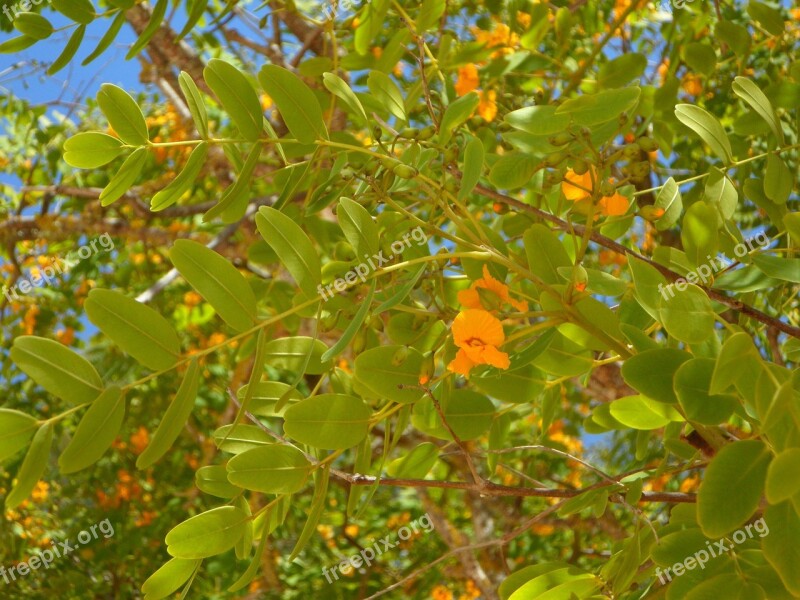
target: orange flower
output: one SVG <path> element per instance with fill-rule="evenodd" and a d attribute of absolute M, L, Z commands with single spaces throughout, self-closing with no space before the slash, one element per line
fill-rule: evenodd
<path fill-rule="evenodd" d="M 624 215 L 627 211 L 629 207 L 629 203 L 627 198 L 617 192 L 612 196 L 608 197 L 604 197 L 598 202 L 602 213 L 607 216 L 615 216 Z"/>
<path fill-rule="evenodd" d="M 477 88 L 479 84 L 479 78 L 476 64 L 470 63 L 459 68 L 457 81 L 455 85 L 455 89 L 458 96 L 463 96 Z"/>
<path fill-rule="evenodd" d="M 703 89 L 700 77 L 696 75 L 687 73 L 684 77 L 682 83 L 682 87 L 686 93 L 693 96 L 697 96 L 701 94 Z"/>
<path fill-rule="evenodd" d="M 450 371 L 461 374 L 467 377 L 474 366 L 482 364 L 486 364 L 506 370 L 510 364 L 508 354 L 500 351 L 496 348 L 505 341 L 505 335 L 500 321 L 486 310 L 478 309 L 468 309 L 459 313 L 453 321 L 452 328 L 454 341 L 459 350 L 454 360 L 449 363 L 447 367 Z"/>
<path fill-rule="evenodd" d="M 496 97 L 497 95 L 495 90 L 479 91 L 480 98 L 480 102 L 477 110 L 479 115 L 488 122 L 493 121 L 496 116 L 498 111 L 496 101 Z"/>
<path fill-rule="evenodd" d="M 136 432 L 131 436 L 130 440 L 131 448 L 136 455 L 141 454 L 145 449 L 149 443 L 149 434 L 147 428 L 140 426 Z"/>
<path fill-rule="evenodd" d="M 590 197 L 593 189 L 592 181 L 593 177 L 593 171 L 591 168 L 581 175 L 575 173 L 572 169 L 568 169 L 561 185 L 562 190 L 567 200 L 574 201 L 580 201 Z"/>
<path fill-rule="evenodd" d="M 487 266 L 483 265 L 483 278 L 479 279 L 472 283 L 469 289 L 458 291 L 458 301 L 465 307 L 471 309 L 492 309 L 502 302 L 510 304 L 521 312 L 527 312 L 528 308 L 527 302 L 514 300 L 509 294 L 509 290 L 508 286 L 493 277 L 489 271 Z M 491 295 L 484 294 L 483 299 L 496 306 L 488 307 L 484 306 L 479 289 L 485 290 Z M 498 297 L 495 303 L 494 296 Z"/>

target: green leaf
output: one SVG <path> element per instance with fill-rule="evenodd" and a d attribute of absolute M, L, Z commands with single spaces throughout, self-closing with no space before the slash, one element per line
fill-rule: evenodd
<path fill-rule="evenodd" d="M 139 146 L 147 144 L 149 140 L 147 125 L 143 114 L 137 103 L 127 92 L 115 85 L 106 83 L 102 85 L 97 95 L 97 102 L 112 128 L 125 143 L 130 145 Z"/>
<path fill-rule="evenodd" d="M 209 465 L 211 466 L 202 467 L 196 472 L 195 481 L 197 487 L 204 493 L 223 498 L 230 499 L 241 493 L 242 489 L 231 484 L 228 480 L 226 467 L 221 465 Z"/>
<path fill-rule="evenodd" d="M 618 119 L 621 112 L 631 112 L 639 101 L 641 90 L 637 85 L 623 88 L 603 91 L 596 94 L 581 96 L 564 101 L 555 111 L 555 115 L 568 115 L 579 125 L 590 127 Z"/>
<path fill-rule="evenodd" d="M 51 76 L 65 67 L 73 58 L 79 49 L 84 37 L 86 26 L 80 24 L 75 30 L 68 40 L 67 44 L 62 52 L 50 66 L 46 71 L 47 76 Z"/>
<path fill-rule="evenodd" d="M 142 51 L 158 30 L 164 20 L 168 6 L 170 0 L 157 0 L 155 5 L 152 10 L 148 24 L 126 55 L 126 60 L 130 60 Z"/>
<path fill-rule="evenodd" d="M 25 447 L 40 425 L 39 421 L 30 415 L 14 410 L 0 408 L 0 464 L 15 455 L 18 451 Z"/>
<path fill-rule="evenodd" d="M 364 125 L 369 125 L 369 120 L 361 102 L 346 82 L 335 74 L 327 72 L 323 74 L 323 82 L 326 88 L 333 94 L 343 101 L 347 107 L 361 119 Z"/>
<path fill-rule="evenodd" d="M 764 516 L 764 520 L 768 526 L 768 533 L 762 541 L 762 546 L 765 557 L 777 573 L 786 589 L 795 597 L 800 596 L 800 571 L 797 567 L 800 562 L 800 545 L 796 544 L 800 534 L 800 518 L 790 502 L 784 502 L 778 505 L 767 507 Z"/>
<path fill-rule="evenodd" d="M 184 376 L 181 384 L 175 396 L 163 416 L 148 446 L 137 458 L 136 465 L 137 469 L 145 469 L 151 466 L 166 454 L 183 430 L 194 408 L 198 390 L 200 370 L 197 360 L 192 360 Z"/>
<path fill-rule="evenodd" d="M 774 109 L 769 100 L 760 88 L 752 81 L 744 77 L 739 76 L 734 79 L 732 87 L 735 94 L 741 98 L 767 122 L 778 140 L 779 145 L 783 146 L 784 142 L 783 130 L 778 117 Z"/>
<path fill-rule="evenodd" d="M 322 357 L 328 349 L 323 341 L 305 336 L 298 336 L 274 339 L 267 343 L 264 349 L 265 362 L 275 367 L 297 372 L 305 368 L 304 373 L 313 375 L 324 373 L 333 366 L 332 360 L 323 360 Z"/>
<path fill-rule="evenodd" d="M 710 257 L 716 256 L 719 246 L 718 216 L 717 209 L 712 205 L 703 201 L 698 201 L 691 205 L 686 212 L 683 219 L 681 237 L 686 255 L 692 265 L 696 267 L 707 263 Z"/>
<path fill-rule="evenodd" d="M 201 94 L 190 74 L 182 71 L 178 78 L 178 82 L 185 98 L 196 128 L 201 138 L 205 139 L 209 138 L 207 111 Z M 202 0 L 197 4 L 203 4 Z"/>
<path fill-rule="evenodd" d="M 571 267 L 572 263 L 563 246 L 554 233 L 547 226 L 540 224 L 534 224 L 525 233 L 523 237 L 529 269 L 543 281 L 548 284 L 564 283 L 557 271 L 559 267 Z"/>
<path fill-rule="evenodd" d="M 682 51 L 683 59 L 692 70 L 707 75 L 711 75 L 714 71 L 717 61 L 716 54 L 713 47 L 710 44 L 698 42 L 693 42 L 683 46 Z"/>
<path fill-rule="evenodd" d="M 231 118 L 242 136 L 250 142 L 255 142 L 260 136 L 263 129 L 263 114 L 258 95 L 248 79 L 242 72 L 232 65 L 220 59 L 211 59 L 203 71 L 204 79 L 219 100 L 223 108 Z"/>
<path fill-rule="evenodd" d="M 662 209 L 666 212 L 655 222 L 656 230 L 663 231 L 671 228 L 679 221 L 683 208 L 683 203 L 679 187 L 673 178 L 669 177 L 660 190 L 656 198 L 654 206 Z"/>
<path fill-rule="evenodd" d="M 338 355 L 343 352 L 361 328 L 370 309 L 377 281 L 373 279 L 368 293 L 361 303 L 356 313 L 341 336 L 332 347 L 327 350 L 320 358 L 324 362 Z"/>
<path fill-rule="evenodd" d="M 107 30 L 93 51 L 82 61 L 81 65 L 85 66 L 89 64 L 101 55 L 115 40 L 123 24 L 127 22 L 125 14 L 125 11 L 120 11 L 116 16 Z"/>
<path fill-rule="evenodd" d="M 96 288 L 90 291 L 84 305 L 89 320 L 122 349 L 138 362 L 154 371 L 167 370 L 174 366 L 180 357 L 180 341 L 170 323 L 155 310 L 115 291 Z"/>
<path fill-rule="evenodd" d="M 680 366 L 692 358 L 691 354 L 685 351 L 672 348 L 654 348 L 634 355 L 624 362 L 621 368 L 621 375 L 626 383 L 648 398 L 665 403 L 677 403 L 678 399 L 673 389 L 673 377 Z"/>
<path fill-rule="evenodd" d="M 763 442 L 756 440 L 744 440 L 725 445 L 713 459 L 707 468 L 697 496 L 698 522 L 707 538 L 717 539 L 729 533 L 746 522 L 757 509 L 763 492 L 768 468 L 772 455 Z"/>
<path fill-rule="evenodd" d="M 258 74 L 259 83 L 275 103 L 287 127 L 293 136 L 300 142 L 304 144 L 311 144 L 320 139 L 327 139 L 328 135 L 320 105 L 316 97 L 309 87 L 297 76 L 284 68 L 274 65 L 265 65 Z"/>
<path fill-rule="evenodd" d="M 177 39 L 181 40 L 187 36 L 197 25 L 205 12 L 207 6 L 205 0 L 190 0 L 187 4 L 186 8 L 187 12 L 187 19 L 183 28 L 178 34 Z M 222 19 L 224 13 L 216 15 L 215 22 Z M 224 9 L 226 13 L 230 5 Z"/>
<path fill-rule="evenodd" d="M 396 354 L 403 346 L 380 346 L 365 351 L 357 356 L 354 362 L 354 377 L 378 398 L 383 398 L 405 404 L 414 403 L 423 396 L 423 392 L 418 388 L 420 375 L 422 371 L 423 355 L 414 348 L 408 348 L 408 353 L 403 361 L 398 365 L 393 364 Z M 400 386 L 414 386 L 406 389 Z"/>
<path fill-rule="evenodd" d="M 752 18 L 760 23 L 764 29 L 775 36 L 779 36 L 783 34 L 785 29 L 785 23 L 780 11 L 773 8 L 761 2 L 750 0 L 747 7 L 747 12 Z"/>
<path fill-rule="evenodd" d="M 602 88 L 619 88 L 636 79 L 639 79 L 644 73 L 647 66 L 647 59 L 643 54 L 637 53 L 626 53 L 602 65 L 599 70 L 597 78 L 598 85 Z"/>
<path fill-rule="evenodd" d="M 170 184 L 154 195 L 151 201 L 151 210 L 155 212 L 162 210 L 170 206 L 179 200 L 192 186 L 202 170 L 208 151 L 208 142 L 202 142 L 195 147 L 190 155 L 185 166 L 179 174 Z"/>
<path fill-rule="evenodd" d="M 103 390 L 103 382 L 93 365 L 84 358 L 61 344 L 52 340 L 33 336 L 22 336 L 15 339 L 10 354 L 12 361 L 25 373 L 45 390 L 67 402 L 78 405 L 94 401 Z"/>
<path fill-rule="evenodd" d="M 422 33 L 432 28 L 438 23 L 446 8 L 447 4 L 446 0 L 424 0 L 416 16 L 415 23 L 417 33 Z"/>
<path fill-rule="evenodd" d="M 478 438 L 489 430 L 495 415 L 494 405 L 485 395 L 466 389 L 458 389 L 451 393 L 446 405 L 442 407 L 448 425 L 459 438 L 466 441 Z M 433 404 L 431 399 L 427 397 L 414 405 L 412 420 L 413 425 L 431 436 L 446 440 L 453 439 L 450 433 L 443 425 L 440 417 Z"/>
<path fill-rule="evenodd" d="M 142 586 L 141 590 L 146 596 L 147 600 L 161 600 L 171 595 L 179 589 L 192 575 L 200 565 L 202 561 L 198 559 L 193 560 L 187 559 L 173 558 L 161 567 L 146 580 Z"/>
<path fill-rule="evenodd" d="M 100 194 L 101 205 L 105 207 L 111 204 L 128 192 L 141 173 L 146 163 L 149 151 L 145 148 L 138 148 L 126 159 Z"/>
<path fill-rule="evenodd" d="M 317 470 L 315 474 L 316 475 L 315 488 L 307 520 L 287 561 L 289 564 L 297 557 L 317 530 L 317 525 L 322 515 L 326 503 L 330 472 L 330 467 L 324 467 Z"/>
<path fill-rule="evenodd" d="M 683 420 L 679 413 L 667 404 L 656 402 L 640 395 L 620 398 L 610 403 L 610 415 L 624 425 L 637 430 L 650 430 L 662 428 L 671 422 L 679 422 Z"/>
<path fill-rule="evenodd" d="M 418 445 L 398 459 L 387 465 L 386 472 L 392 477 L 399 478 L 424 479 L 437 460 L 439 455 L 439 447 L 430 442 L 425 442 Z"/>
<path fill-rule="evenodd" d="M 715 34 L 718 39 L 730 46 L 733 51 L 736 55 L 743 56 L 749 52 L 751 41 L 751 37 L 746 27 L 722 19 L 717 21 L 715 30 Z"/>
<path fill-rule="evenodd" d="M 111 445 L 119 433 L 125 416 L 125 396 L 120 387 L 116 386 L 109 386 L 91 405 L 81 420 L 69 444 L 61 454 L 58 461 L 60 469 L 63 474 L 68 474 L 76 472 L 88 467 L 98 461 Z"/>
<path fill-rule="evenodd" d="M 783 223 L 787 231 L 793 238 L 796 244 L 800 245 L 800 212 L 793 212 L 791 213 L 787 213 L 783 218 Z"/>
<path fill-rule="evenodd" d="M 276 440 L 258 426 L 241 423 L 234 424 L 224 425 L 216 430 L 213 435 L 214 441 L 218 449 L 223 452 L 234 454 L 239 454 L 253 448 L 274 444 Z"/>
<path fill-rule="evenodd" d="M 753 256 L 753 261 L 756 266 L 760 270 L 767 275 L 774 278 L 795 283 L 800 283 L 800 259 L 796 258 L 784 258 L 762 254 L 757 254 Z"/>
<path fill-rule="evenodd" d="M 272 207 L 261 207 L 256 217 L 256 223 L 259 232 L 269 246 L 273 249 L 306 296 L 310 299 L 319 293 L 317 287 L 321 281 L 321 269 L 318 255 L 307 235 L 303 231 L 292 219 Z"/>
<path fill-rule="evenodd" d="M 256 299 L 251 287 L 239 271 L 226 259 L 214 251 L 195 241 L 183 239 L 175 242 L 169 253 L 171 262 L 184 278 L 203 298 L 209 302 L 222 319 L 236 331 L 241 332 L 252 328 L 256 322 Z"/>
<path fill-rule="evenodd" d="M 25 35 L 21 35 L 7 40 L 1 43 L 0 44 L 0 54 L 16 53 L 26 49 L 35 44 L 38 40 L 35 38 Z"/>
<path fill-rule="evenodd" d="M 284 414 L 284 430 L 288 436 L 304 444 L 317 448 L 334 450 L 350 448 L 356 445 L 366 437 L 372 412 L 362 399 L 342 394 L 321 394 L 301 401 L 288 408 Z"/>
<path fill-rule="evenodd" d="M 45 423 L 38 430 L 34 436 L 32 443 L 16 476 L 16 483 L 5 499 L 5 507 L 7 511 L 15 508 L 28 498 L 47 467 L 53 439 L 53 424 Z M 0 415 L 0 424 L 4 421 Z M 0 440 L 0 448 L 4 442 Z"/>
<path fill-rule="evenodd" d="M 792 173 L 779 155 L 775 154 L 768 154 L 766 169 L 764 180 L 764 194 L 773 202 L 781 205 L 786 204 L 793 188 L 794 180 Z"/>
<path fill-rule="evenodd" d="M 64 153 L 63 157 L 66 163 L 74 167 L 84 169 L 93 169 L 108 164 L 123 152 L 123 143 L 118 139 L 106 134 L 97 132 L 82 132 L 68 139 L 64 144 Z"/>
<path fill-rule="evenodd" d="M 275 411 L 275 406 L 279 399 L 288 394 L 287 399 L 290 405 L 302 399 L 302 395 L 287 384 L 281 382 L 269 381 L 261 381 L 254 384 L 249 406 L 248 412 L 258 416 L 270 417 L 283 415 L 283 411 Z M 248 394 L 249 384 L 239 389 L 237 394 L 241 404 Z"/>
<path fill-rule="evenodd" d="M 412 274 L 406 282 L 398 288 L 396 292 L 373 310 L 373 315 L 378 315 L 398 305 L 405 299 L 416 284 L 422 274 L 426 269 L 426 265 L 424 264 L 419 266 L 416 272 Z"/>
<path fill-rule="evenodd" d="M 691 129 L 705 142 L 710 146 L 713 152 L 723 160 L 726 164 L 732 162 L 732 151 L 728 137 L 718 120 L 712 115 L 700 107 L 688 104 L 678 104 L 675 108 L 675 114 L 679 121 Z"/>
<path fill-rule="evenodd" d="M 249 450 L 232 458 L 227 464 L 228 478 L 230 482 L 245 489 L 267 493 L 282 494 L 292 494 L 303 488 L 310 472 L 311 465 L 302 452 L 291 446 L 277 445 L 266 446 Z"/>
<path fill-rule="evenodd" d="M 669 334 L 680 341 L 692 344 L 701 343 L 713 334 L 715 319 L 714 312 L 710 301 L 704 292 L 695 285 L 688 284 L 685 290 L 671 290 L 671 294 L 667 297 L 661 296 L 658 312 L 660 320 Z"/>
<path fill-rule="evenodd" d="M 742 373 L 742 363 L 751 357 L 758 358 L 758 353 L 750 336 L 743 332 L 737 332 L 726 340 L 717 358 L 709 388 L 710 394 L 717 394 L 724 391 L 737 382 Z"/>
<path fill-rule="evenodd" d="M 471 137 L 466 145 L 464 153 L 463 174 L 457 198 L 462 201 L 467 198 L 477 184 L 482 174 L 485 155 L 485 150 L 483 144 L 479 138 Z"/>
<path fill-rule="evenodd" d="M 401 121 L 407 120 L 403 98 L 400 88 L 385 73 L 378 71 L 371 71 L 367 80 L 367 84 L 370 91 L 376 100 L 391 114 Z"/>
<path fill-rule="evenodd" d="M 21 33 L 37 40 L 43 40 L 48 38 L 53 32 L 53 26 L 47 19 L 36 13 L 30 12 L 20 12 L 16 17 L 13 23 L 14 27 Z"/>
<path fill-rule="evenodd" d="M 383 26 L 383 22 L 390 4 L 389 0 L 369 0 L 361 11 L 358 16 L 358 25 L 356 28 L 354 39 L 354 46 L 358 54 L 365 55 L 368 51 L 374 39 Z"/>
<path fill-rule="evenodd" d="M 800 448 L 788 448 L 776 456 L 768 467 L 765 489 L 767 501 L 771 504 L 778 504 L 795 496 L 800 490 Z"/>
<path fill-rule="evenodd" d="M 665 288 L 668 284 L 666 279 L 656 268 L 642 260 L 637 258 L 631 257 L 628 262 L 635 288 L 634 296 L 637 301 L 651 317 L 658 320 L 658 309 L 666 290 L 673 288 Z"/>
<path fill-rule="evenodd" d="M 470 92 L 449 105 L 445 111 L 440 124 L 439 131 L 439 141 L 442 145 L 446 145 L 450 140 L 453 132 L 461 125 L 468 120 L 480 103 L 480 98 L 476 92 Z"/>
<path fill-rule="evenodd" d="M 220 215 L 224 223 L 233 223 L 240 220 L 245 216 L 250 198 L 250 189 L 255 169 L 259 162 L 262 149 L 261 144 L 254 144 L 250 151 L 244 164 L 238 174 L 235 182 L 226 189 L 218 204 L 209 210 L 203 217 L 203 222 L 209 222 Z"/>
<path fill-rule="evenodd" d="M 735 396 L 719 394 L 711 394 L 709 391 L 711 380 L 715 366 L 715 360 L 708 358 L 694 358 L 683 363 L 677 370 L 674 377 L 674 389 L 686 417 L 690 421 L 708 425 L 715 425 L 726 422 L 732 415 L 738 404 Z"/>
<path fill-rule="evenodd" d="M 50 4 L 54 9 L 70 19 L 83 25 L 87 25 L 93 22 L 96 16 L 94 8 L 90 0 L 50 0 Z"/>
<path fill-rule="evenodd" d="M 248 517 L 241 509 L 231 506 L 223 506 L 197 515 L 173 528 L 166 536 L 167 550 L 174 557 L 186 559 L 200 559 L 220 554 L 234 547 L 238 541 L 244 534 Z"/>
<path fill-rule="evenodd" d="M 516 129 L 538 136 L 548 136 L 565 131 L 570 124 L 570 118 L 568 114 L 556 114 L 556 106 L 548 105 L 532 106 L 523 108 L 507 113 L 504 117 L 504 121 Z"/>
<path fill-rule="evenodd" d="M 709 173 L 704 192 L 705 199 L 710 203 L 718 208 L 723 220 L 731 219 L 734 215 L 739 202 L 738 192 L 732 181 L 720 169 L 712 168 Z"/>
<path fill-rule="evenodd" d="M 358 257 L 370 258 L 379 252 L 380 247 L 378 226 L 373 220 L 369 212 L 360 204 L 349 198 L 342 197 L 339 202 L 339 207 L 336 213 L 341 227 L 347 240 L 355 250 Z"/>
<path fill-rule="evenodd" d="M 513 190 L 525 186 L 531 179 L 541 164 L 534 156 L 527 153 L 517 152 L 512 152 L 502 156 L 495 162 L 490 171 L 489 176 L 490 182 L 496 187 L 508 190 Z"/>

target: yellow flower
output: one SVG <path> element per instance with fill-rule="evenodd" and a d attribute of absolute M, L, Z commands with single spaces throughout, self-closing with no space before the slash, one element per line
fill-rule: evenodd
<path fill-rule="evenodd" d="M 700 76 L 688 73 L 683 77 L 682 84 L 683 89 L 688 95 L 697 96 L 701 94 L 703 89 Z"/>
<path fill-rule="evenodd" d="M 480 102 L 477 110 L 479 115 L 488 122 L 493 121 L 496 116 L 498 111 L 496 101 L 496 91 L 492 90 L 482 91 L 479 93 L 480 97 Z"/>
<path fill-rule="evenodd" d="M 453 321 L 452 330 L 454 342 L 459 348 L 457 355 L 447 366 L 448 370 L 461 374 L 467 377 L 471 369 L 476 365 L 485 364 L 506 370 L 510 364 L 508 354 L 497 349 L 505 340 L 505 335 L 500 321 L 486 310 L 478 309 L 468 309 L 459 313 Z"/>
<path fill-rule="evenodd" d="M 615 216 L 624 215 L 627 211 L 629 207 L 628 199 L 617 192 L 613 196 L 601 198 L 599 204 L 602 214 L 609 216 Z"/>
<path fill-rule="evenodd" d="M 455 85 L 455 89 L 458 96 L 463 96 L 477 88 L 479 84 L 479 78 L 476 64 L 470 63 L 459 68 L 458 73 L 458 78 Z"/>
<path fill-rule="evenodd" d="M 465 307 L 471 309 L 492 309 L 496 307 L 485 306 L 482 300 L 481 294 L 478 290 L 485 290 L 483 300 L 489 303 L 496 304 L 493 300 L 496 295 L 498 302 L 510 304 L 521 312 L 527 312 L 528 308 L 527 302 L 514 300 L 509 294 L 509 290 L 508 286 L 493 277 L 489 271 L 487 266 L 483 265 L 483 278 L 479 279 L 472 283 L 469 289 L 458 291 L 458 301 Z M 486 293 L 493 294 L 487 297 Z"/>
<path fill-rule="evenodd" d="M 49 483 L 42 481 L 38 481 L 31 494 L 31 498 L 32 498 L 34 502 L 41 502 L 47 499 L 49 490 Z"/>
<path fill-rule="evenodd" d="M 593 171 L 591 168 L 581 175 L 575 173 L 572 169 L 568 169 L 561 185 L 562 190 L 567 200 L 576 201 L 576 202 L 590 197 L 593 189 L 592 181 L 593 177 Z"/>

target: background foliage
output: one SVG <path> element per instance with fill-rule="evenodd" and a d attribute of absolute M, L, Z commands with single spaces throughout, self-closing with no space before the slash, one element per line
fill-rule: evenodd
<path fill-rule="evenodd" d="M 11 59 L 3 98 L 1 268 L 4 273 L 0 493 L 5 499 L 0 560 L 7 568 L 107 517 L 116 533 L 1 589 L 4 597 L 129 598 L 195 597 L 454 598 L 791 598 L 800 596 L 800 486 L 798 482 L 800 217 L 797 192 L 800 78 L 798 9 L 768 2 L 689 2 L 676 6 L 597 0 L 571 2 L 390 0 L 349 3 L 89 0 L 5 4 L 3 52 Z M 329 585 L 322 573 L 427 512 L 435 527 Z M 45 103 L 28 90 L 102 63 L 136 66 L 139 83 L 99 80 Z M 761 517 L 770 531 L 663 585 L 657 574 Z M 115 244 L 41 286 L 58 261 L 106 233 Z M 32 279 L 41 281 L 29 294 L 17 286 Z"/>

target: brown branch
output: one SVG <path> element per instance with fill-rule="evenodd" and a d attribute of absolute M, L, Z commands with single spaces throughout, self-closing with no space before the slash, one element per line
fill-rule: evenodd
<path fill-rule="evenodd" d="M 793 337 L 800 339 L 800 327 L 796 327 L 768 315 L 740 301 L 731 298 L 716 289 L 696 285 L 706 293 L 709 298 L 733 310 Z M 545 211 L 499 192 L 492 190 L 481 185 L 477 185 L 474 190 L 479 194 L 520 210 L 531 213 L 565 231 L 574 231 L 577 236 L 582 236 L 586 231 L 585 226 L 570 223 Z M 624 254 L 640 260 L 648 264 L 657 270 L 669 280 L 673 282 L 683 278 L 680 274 L 599 233 L 592 231 L 589 236 L 592 241 L 619 254 Z M 451 166 L 450 170 L 458 179 L 462 176 L 461 172 Z"/>

